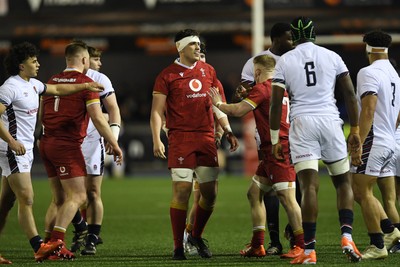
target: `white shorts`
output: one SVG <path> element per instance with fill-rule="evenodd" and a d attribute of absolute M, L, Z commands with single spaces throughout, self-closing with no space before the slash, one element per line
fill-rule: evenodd
<path fill-rule="evenodd" d="M 22 173 L 31 172 L 31 168 L 33 163 L 33 150 L 28 150 L 24 155 L 20 156 L 16 156 L 13 152 L 1 151 L 0 152 L 0 165 L 2 172 L 2 176 L 8 177 L 10 175 L 16 173 Z"/>
<path fill-rule="evenodd" d="M 311 160 L 317 160 L 322 159 L 325 163 L 335 162 L 344 158 L 347 157 L 347 147 L 342 128 L 343 122 L 340 118 L 329 116 L 300 116 L 291 121 L 289 133 L 289 137 L 291 156 L 292 162 L 295 164 L 299 162 Z"/>
<path fill-rule="evenodd" d="M 82 144 L 82 152 L 84 156 L 86 167 L 87 174 L 94 175 L 103 175 L 104 171 L 105 149 L 104 145 L 103 138 L 97 139 L 98 140 L 89 141 L 85 138 Z"/>
<path fill-rule="evenodd" d="M 394 151 L 389 148 L 378 146 L 372 145 L 369 151 L 363 150 L 362 160 L 363 164 L 357 167 L 353 166 L 351 168 L 351 173 L 363 174 L 376 177 L 385 177 L 394 176 L 395 172 L 395 166 L 396 156 L 394 155 Z"/>
<path fill-rule="evenodd" d="M 400 139 L 396 139 L 395 157 L 396 158 L 395 163 L 395 170 L 396 168 L 395 176 L 396 176 L 400 177 Z"/>

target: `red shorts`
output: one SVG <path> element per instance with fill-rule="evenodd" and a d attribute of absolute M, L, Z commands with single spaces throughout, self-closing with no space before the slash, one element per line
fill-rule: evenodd
<path fill-rule="evenodd" d="M 283 182 L 294 182 L 296 179 L 296 174 L 293 165 L 291 165 L 289 157 L 289 147 L 288 143 L 282 143 L 282 147 L 285 157 L 285 161 L 277 161 L 271 153 L 272 150 L 272 146 L 267 148 L 264 152 L 265 157 L 260 163 L 255 174 L 259 176 L 265 177 L 271 180 L 272 184 Z"/>
<path fill-rule="evenodd" d="M 81 146 L 79 143 L 63 144 L 58 143 L 55 141 L 51 141 L 43 137 L 40 143 L 40 152 L 48 177 L 54 177 L 56 176 L 60 179 L 68 179 L 87 175 L 86 171 L 86 167 L 83 155 L 81 150 Z"/>
<path fill-rule="evenodd" d="M 193 169 L 199 166 L 210 167 L 218 167 L 217 147 L 216 147 L 214 133 L 173 132 L 169 134 L 168 141 L 168 168 L 186 168 Z"/>

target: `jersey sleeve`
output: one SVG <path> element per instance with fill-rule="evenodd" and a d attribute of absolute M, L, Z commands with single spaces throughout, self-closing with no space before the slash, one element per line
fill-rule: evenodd
<path fill-rule="evenodd" d="M 259 84 L 255 84 L 257 85 L 253 86 L 252 90 L 250 90 L 248 95 L 247 96 L 243 101 L 251 105 L 253 109 L 257 108 L 257 106 L 265 100 L 265 96 L 262 92 L 262 86 Z"/>
<path fill-rule="evenodd" d="M 114 92 L 115 91 L 112 85 L 111 80 L 105 75 L 103 74 L 99 76 L 99 78 L 98 83 L 102 84 L 104 88 L 104 90 L 98 94 L 102 97 L 106 95 L 108 95 Z"/>
<path fill-rule="evenodd" d="M 163 72 L 159 74 L 156 79 L 155 84 L 153 88 L 153 93 L 160 93 L 166 95 L 168 95 L 168 84 L 165 78 L 164 73 L 165 72 Z"/>
<path fill-rule="evenodd" d="M 218 86 L 221 97 L 223 102 L 226 103 L 226 98 L 224 90 L 222 83 L 218 80 L 218 84 L 219 84 Z"/>
<path fill-rule="evenodd" d="M 276 63 L 275 68 L 275 70 L 272 81 L 272 85 L 275 85 L 281 87 L 285 89 L 286 88 L 286 84 L 284 74 L 284 64 L 286 61 L 284 55 L 283 55 L 280 60 Z"/>
<path fill-rule="evenodd" d="M 344 73 L 349 72 L 349 71 L 346 65 L 341 57 L 337 54 L 333 52 L 335 59 L 337 67 L 336 68 L 337 72 L 336 73 L 336 77 Z"/>
<path fill-rule="evenodd" d="M 376 76 L 371 73 L 368 68 L 364 68 L 359 71 L 359 72 L 357 76 L 357 94 L 361 100 L 363 96 L 372 94 L 376 95 L 378 94 L 379 86 L 379 81 L 377 81 Z"/>

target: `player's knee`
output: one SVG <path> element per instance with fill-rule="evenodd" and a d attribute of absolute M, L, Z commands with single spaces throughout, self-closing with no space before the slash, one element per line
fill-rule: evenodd
<path fill-rule="evenodd" d="M 299 162 L 294 165 L 295 171 L 297 173 L 304 170 L 310 170 L 308 169 L 314 170 L 318 172 L 318 160 L 309 160 L 305 161 Z"/>
<path fill-rule="evenodd" d="M 346 157 L 341 160 L 337 161 L 333 163 L 326 163 L 326 165 L 328 172 L 330 176 L 336 176 L 344 174 L 348 172 L 349 170 L 349 162 L 347 157 Z"/>
<path fill-rule="evenodd" d="M 92 189 L 87 191 L 87 200 L 90 202 L 92 202 L 99 198 L 100 198 L 100 193 L 99 191 L 95 189 Z"/>
<path fill-rule="evenodd" d="M 18 200 L 19 205 L 30 206 L 34 205 L 33 204 L 34 195 L 32 190 L 22 190 L 16 195 Z"/>
<path fill-rule="evenodd" d="M 266 193 L 267 192 L 268 192 L 272 191 L 272 187 L 271 186 L 264 183 L 260 182 L 260 178 L 256 175 L 255 174 L 252 178 L 252 182 L 261 190 Z"/>
<path fill-rule="evenodd" d="M 209 199 L 202 197 L 200 198 L 202 199 L 200 199 L 198 204 L 201 208 L 205 210 L 212 211 L 214 209 L 215 203 L 215 198 L 213 199 Z"/>
<path fill-rule="evenodd" d="M 171 168 L 171 176 L 173 181 L 176 182 L 188 182 L 192 183 L 193 177 L 193 170 L 188 168 Z"/>
<path fill-rule="evenodd" d="M 87 200 L 87 196 L 86 192 L 80 192 L 78 193 L 79 192 L 75 193 L 73 197 L 73 201 L 77 203 L 78 207 L 80 207 L 84 204 L 85 204 Z"/>
<path fill-rule="evenodd" d="M 219 168 L 217 167 L 208 167 L 200 166 L 195 168 L 195 171 L 198 181 L 200 184 L 208 182 L 213 182 L 217 180 L 218 178 Z"/>

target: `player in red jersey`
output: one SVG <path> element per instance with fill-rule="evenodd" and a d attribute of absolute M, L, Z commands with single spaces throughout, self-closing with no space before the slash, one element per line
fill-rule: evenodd
<path fill-rule="evenodd" d="M 79 207 L 86 201 L 85 177 L 86 173 L 85 163 L 81 149 L 81 145 L 86 134 L 89 116 L 99 132 L 111 146 L 115 161 L 120 164 L 122 160 L 122 152 L 101 110 L 99 97 L 98 93 L 85 91 L 70 96 L 62 97 L 43 97 L 43 134 L 40 144 L 40 153 L 47 171 L 52 192 L 53 198 L 46 215 L 46 225 L 47 235 L 51 231 L 50 243 L 59 240 L 64 240 L 66 230 Z M 67 68 L 62 72 L 50 78 L 49 84 L 66 83 L 75 84 L 93 81 L 84 74 L 89 67 L 89 54 L 85 42 L 75 41 L 66 47 L 65 52 Z M 71 259 L 75 256 L 64 246 L 60 254 L 61 257 Z"/>
<path fill-rule="evenodd" d="M 295 171 L 289 160 L 289 144 L 288 140 L 289 128 L 289 122 L 288 118 L 289 110 L 289 100 L 287 94 L 282 104 L 283 113 L 281 118 L 280 129 L 281 138 L 285 157 L 283 161 L 276 160 L 269 152 L 272 148 L 269 130 L 269 107 L 271 95 L 271 80 L 275 65 L 275 59 L 268 55 L 259 55 L 254 58 L 254 77 L 257 84 L 249 92 L 246 98 L 239 103 L 231 104 L 226 104 L 221 101 L 221 97 L 216 88 L 211 88 L 210 93 L 213 103 L 222 111 L 228 115 L 241 117 L 253 110 L 256 124 L 259 134 L 261 143 L 260 150 L 264 152 L 265 158 L 261 160 L 253 179 L 247 194 L 251 208 L 253 227 L 253 236 L 251 242 L 245 249 L 240 252 L 244 257 L 261 257 L 266 255 L 264 247 L 264 238 L 266 219 L 266 212 L 264 204 L 264 195 L 268 192 L 272 190 L 276 191 L 278 197 L 285 209 L 290 224 L 294 230 L 295 238 L 295 245 L 288 253 L 280 256 L 284 258 L 293 258 L 299 255 L 303 252 L 304 242 L 304 235 L 301 223 L 301 210 L 296 200 Z"/>
<path fill-rule="evenodd" d="M 204 258 L 210 258 L 212 255 L 202 237 L 202 233 L 213 211 L 217 193 L 218 161 L 214 133 L 213 106 L 207 94 L 210 87 L 219 85 L 214 68 L 208 64 L 200 61 L 200 41 L 198 31 L 187 29 L 177 33 L 175 37 L 176 46 L 179 53 L 179 58 L 159 74 L 154 84 L 150 125 L 152 132 L 154 156 L 166 160 L 165 147 L 160 138 L 160 133 L 165 110 L 167 110 L 166 117 L 166 126 L 169 130 L 168 135 L 168 166 L 171 170 L 173 193 L 170 209 L 170 214 L 174 240 L 174 249 L 173 260 L 185 260 L 183 244 L 183 237 L 189 200 L 192 189 L 193 170 L 195 172 L 199 183 L 201 197 L 197 208 L 192 232 L 188 237 L 188 241 L 197 248 L 199 255 Z"/>
<path fill-rule="evenodd" d="M 185 253 L 188 253 L 190 255 L 196 255 L 197 251 L 196 247 L 192 246 L 187 240 L 188 235 L 190 234 L 193 228 L 195 213 L 200 199 L 200 195 L 199 186 L 195 173 L 194 172 L 193 179 L 193 204 L 187 216 L 186 223 L 186 228 L 184 234 L 184 247 Z M 221 139 L 225 133 L 224 128 L 230 129 L 230 124 L 226 114 L 223 113 L 215 107 L 213 107 L 215 124 L 214 122 L 215 132 L 215 142 L 218 149 L 221 145 Z M 231 151 L 237 150 L 238 146 L 238 141 L 231 131 L 227 130 L 228 134 L 227 139 L 230 140 L 233 145 L 231 147 Z M 206 46 L 203 41 L 200 45 L 200 60 L 206 63 Z M 220 91 L 223 103 L 227 101 L 226 100 L 222 84 L 218 79 L 218 87 Z M 225 152 L 221 149 L 217 151 L 218 155 L 218 159 L 221 167 L 221 159 L 224 160 L 225 156 Z"/>
<path fill-rule="evenodd" d="M 5 58 L 4 64 L 7 72 L 10 76 L 0 87 L 0 158 L 1 178 L 0 205 L 0 233 L 4 229 L 9 212 L 17 200 L 18 204 L 18 220 L 34 252 L 35 260 L 41 262 L 61 247 L 62 243 L 49 245 L 44 242 L 38 233 L 33 212 L 34 193 L 31 180 L 31 169 L 33 162 L 34 133 L 39 107 L 39 96 L 44 95 L 66 95 L 87 89 L 97 91 L 98 84 L 60 84 L 56 85 L 45 84 L 36 79 L 40 66 L 38 59 L 39 52 L 36 46 L 28 42 L 23 42 L 13 46 Z M 8 260 L 0 256 L 0 264 L 12 264 Z"/>

